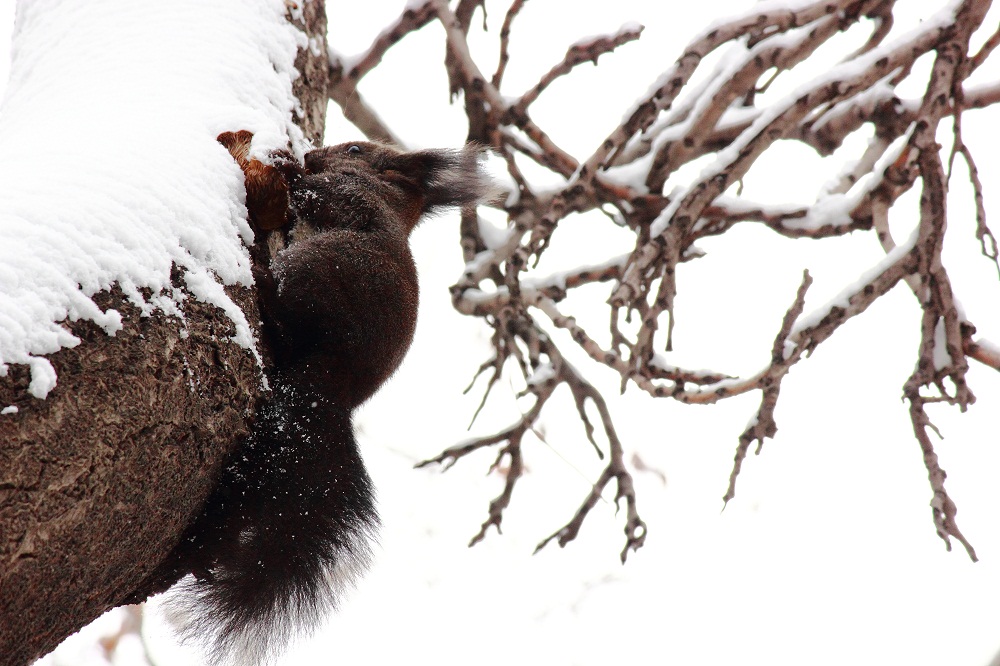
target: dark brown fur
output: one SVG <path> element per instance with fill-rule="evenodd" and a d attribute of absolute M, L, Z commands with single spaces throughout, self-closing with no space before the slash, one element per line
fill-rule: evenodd
<path fill-rule="evenodd" d="M 246 174 L 248 211 L 260 244 L 266 242 L 269 230 L 280 228 L 289 240 L 268 265 L 258 266 L 257 277 L 265 340 L 273 355 L 269 399 L 259 407 L 253 435 L 225 470 L 202 513 L 164 566 L 166 579 L 195 574 L 181 582 L 171 605 L 183 635 L 205 640 L 213 661 L 257 663 L 275 653 L 293 633 L 310 630 L 336 603 L 340 588 L 366 564 L 370 540 L 378 524 L 372 486 L 359 453 L 351 422 L 351 411 L 370 397 L 395 372 L 413 339 L 418 305 L 417 274 L 407 238 L 421 217 L 442 207 L 474 205 L 490 195 L 490 182 L 480 167 L 481 150 L 400 152 L 377 144 L 353 143 L 308 152 L 303 166 L 284 150 L 273 154 L 269 164 L 247 159 L 248 132 L 219 136 Z M 268 257 L 258 246 L 254 257 Z"/>

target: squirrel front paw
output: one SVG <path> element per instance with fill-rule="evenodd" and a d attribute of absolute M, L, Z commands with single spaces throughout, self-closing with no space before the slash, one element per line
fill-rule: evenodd
<path fill-rule="evenodd" d="M 266 164 L 256 159 L 249 158 L 249 150 L 253 134 L 245 129 L 235 132 L 224 132 L 217 136 L 218 142 L 226 147 L 245 175 L 246 201 L 249 219 L 255 231 L 268 232 L 288 225 L 288 184 L 285 165 L 288 160 L 297 165 L 292 155 L 286 151 L 273 151 L 269 157 L 270 164 Z"/>

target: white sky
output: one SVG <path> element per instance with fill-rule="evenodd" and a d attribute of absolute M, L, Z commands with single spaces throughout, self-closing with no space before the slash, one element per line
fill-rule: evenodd
<path fill-rule="evenodd" d="M 412 463 L 462 439 L 480 393 L 460 394 L 489 352 L 486 327 L 452 312 L 446 289 L 462 271 L 455 219 L 443 218 L 424 225 L 413 238 L 424 289 L 418 337 L 402 371 L 360 414 L 360 440 L 377 486 L 385 525 L 378 562 L 325 633 L 282 662 L 364 663 L 743 664 L 986 664 L 1000 646 L 1000 606 L 993 600 L 1000 581 L 1000 500 L 997 489 L 1000 376 L 974 364 L 968 380 L 979 400 L 964 416 L 944 407 L 930 412 L 946 439 L 936 444 L 961 527 L 982 560 L 972 565 L 958 544 L 947 554 L 931 523 L 929 485 L 900 394 L 916 358 L 919 311 L 912 296 L 901 287 L 842 330 L 787 377 L 777 415 L 779 434 L 745 462 L 734 501 L 719 513 L 738 436 L 759 405 L 756 394 L 706 408 L 652 400 L 633 391 L 610 402 L 623 443 L 668 478 L 636 472 L 640 511 L 650 530 L 645 547 L 621 567 L 622 523 L 608 502 L 593 511 L 576 543 L 530 555 L 536 543 L 565 523 L 586 494 L 598 467 L 568 398 L 544 422 L 547 443 L 533 441 L 526 451 L 528 472 L 519 484 L 499 537 L 495 532 L 471 551 L 464 546 L 479 527 L 502 479 L 483 476 L 494 454 L 464 460 L 447 473 L 411 469 Z M 805 266 L 816 278 L 807 307 L 818 307 L 882 256 L 871 234 L 816 242 L 783 240 L 750 225 L 701 244 L 708 257 L 681 267 L 673 363 L 744 374 L 763 366 L 781 315 L 790 303 Z M 714 18 L 747 6 L 743 1 L 683 4 L 624 0 L 568 11 L 566 3 L 530 2 L 515 25 L 505 94 L 522 93 L 578 39 L 636 20 L 648 26 L 642 39 L 558 82 L 534 106 L 533 118 L 578 158 L 586 156 L 697 30 Z M 459 145 L 466 130 L 459 105 L 448 107 L 441 30 L 434 24 L 401 43 L 361 88 L 394 130 L 414 146 Z M 979 256 L 961 168 L 953 181 L 947 266 L 969 318 L 1000 342 L 996 270 Z M 790 148 L 761 163 L 746 179 L 746 194 L 760 200 L 809 202 L 836 169 L 801 149 Z M 561 224 L 540 273 L 627 250 L 627 239 L 608 237 L 604 219 L 578 216 Z M 357 53 L 398 12 L 397 3 L 384 2 L 360 16 L 356 3 L 329 2 L 332 45 L 343 54 Z M 986 183 L 998 181 L 1000 165 L 986 148 L 998 111 L 968 112 L 964 125 Z M 472 434 L 487 434 L 516 414 L 512 387 L 500 385 Z M 572 301 L 573 312 L 589 330 L 606 325 L 603 296 Z M 169 639 L 154 629 L 149 637 L 161 665 L 187 662 L 170 650 Z M 326 137 L 331 144 L 357 136 L 332 109 Z M 917 201 L 909 196 L 892 228 L 903 239 Z M 598 368 L 589 374 L 614 397 L 617 380 Z M 490 28 L 497 29 L 506 6 L 490 2 Z M 917 19 L 932 3 L 904 3 Z M 473 44 L 474 53 L 496 53 L 493 41 Z M 61 663 L 84 664 L 70 644 Z M 350 6 L 350 20 L 336 18 L 339 9 Z M 0 18 L 12 15 L 0 1 Z"/>

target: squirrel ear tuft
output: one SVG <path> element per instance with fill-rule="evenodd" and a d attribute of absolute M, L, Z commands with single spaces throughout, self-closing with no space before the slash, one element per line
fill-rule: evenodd
<path fill-rule="evenodd" d="M 484 148 L 477 144 L 471 144 L 460 150 L 425 150 L 399 155 L 400 159 L 407 162 L 404 172 L 418 176 L 424 195 L 423 214 L 432 213 L 441 208 L 472 206 L 497 200 L 502 191 L 485 170 L 483 163 L 486 154 Z"/>

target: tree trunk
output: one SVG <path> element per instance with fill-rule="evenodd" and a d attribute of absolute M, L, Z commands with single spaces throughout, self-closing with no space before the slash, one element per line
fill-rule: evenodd
<path fill-rule="evenodd" d="M 235 326 L 223 310 L 189 296 L 184 305 L 185 321 L 159 313 L 144 317 L 116 288 L 93 299 L 102 309 L 115 308 L 122 314 L 123 328 L 113 338 L 88 320 L 63 323 L 82 341 L 78 347 L 63 349 L 47 357 L 58 374 L 58 384 L 43 401 L 29 394 L 27 366 L 13 365 L 0 382 L 0 409 L 15 405 L 0 416 L 0 665 L 15 666 L 31 663 L 104 612 L 131 599 L 141 599 L 163 587 L 164 581 L 146 581 L 146 576 L 163 560 L 206 498 L 223 463 L 248 433 L 261 387 L 261 370 L 250 351 L 230 341 Z M 305 115 L 295 120 L 314 143 L 321 143 L 326 103 L 326 29 L 323 1 L 302 2 L 299 25 L 319 48 L 301 49 L 295 65 L 303 75 L 293 85 Z M 259 320 L 254 289 L 236 286 L 226 288 L 254 328 Z M 173 286 L 181 288 L 180 274 L 175 268 Z"/>

